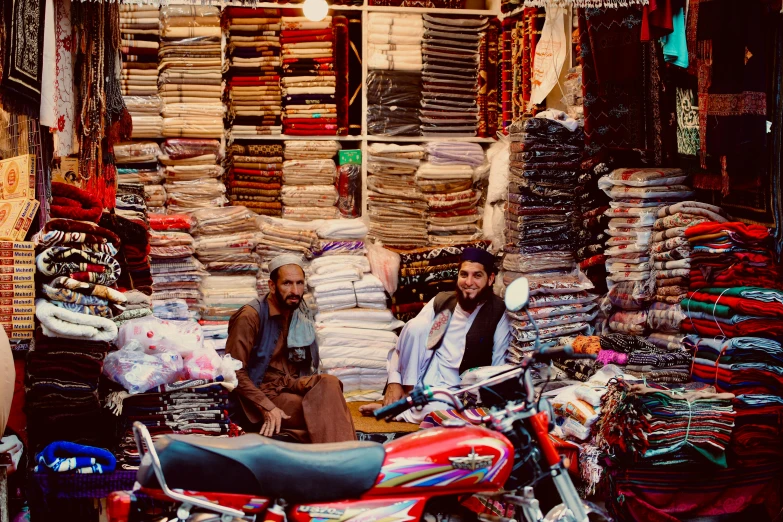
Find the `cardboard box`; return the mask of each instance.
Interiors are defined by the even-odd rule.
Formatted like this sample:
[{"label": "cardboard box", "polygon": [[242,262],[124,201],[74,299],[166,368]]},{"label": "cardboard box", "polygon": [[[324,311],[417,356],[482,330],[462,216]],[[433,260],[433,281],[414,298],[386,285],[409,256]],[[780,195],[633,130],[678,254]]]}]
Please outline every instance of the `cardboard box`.
[{"label": "cardboard box", "polygon": [[0,283],[34,283],[35,273],[10,273],[8,274],[0,274]]},{"label": "cardboard box", "polygon": [[0,274],[17,274],[21,275],[26,274],[35,274],[35,265],[30,265],[16,264],[9,266],[0,266]]},{"label": "cardboard box", "polygon": [[35,199],[35,190],[36,166],[35,155],[31,154],[27,154],[0,161],[0,181],[2,184],[2,199],[6,200],[27,199]]},{"label": "cardboard box", "polygon": [[10,340],[19,339],[32,339],[35,331],[31,329],[27,330],[10,330],[6,329],[6,333]]},{"label": "cardboard box", "polygon": [[20,227],[24,221],[22,216],[27,205],[27,200],[23,200],[4,201],[0,201],[0,239],[7,240],[16,240],[19,230],[15,227]]},{"label": "cardboard box", "polygon": [[17,317],[21,319],[18,321],[10,321],[0,320],[1,323],[7,334],[9,331],[22,330],[35,330],[34,315],[23,316],[19,316],[12,316],[15,318]]},{"label": "cardboard box", "polygon": [[25,250],[34,252],[35,246],[33,242],[27,241],[0,241],[0,251],[15,250]]},{"label": "cardboard box", "polygon": [[21,265],[35,265],[35,254],[33,251],[13,250],[0,250],[0,265],[16,264]]},{"label": "cardboard box", "polygon": [[26,308],[33,307],[33,314],[34,312],[34,306],[35,297],[0,297],[0,307],[5,308]]},{"label": "cardboard box", "polygon": [[30,229],[38,211],[40,204],[37,200],[27,200],[25,207],[17,222],[14,227],[16,234],[16,239],[19,241],[23,241],[26,237]]}]

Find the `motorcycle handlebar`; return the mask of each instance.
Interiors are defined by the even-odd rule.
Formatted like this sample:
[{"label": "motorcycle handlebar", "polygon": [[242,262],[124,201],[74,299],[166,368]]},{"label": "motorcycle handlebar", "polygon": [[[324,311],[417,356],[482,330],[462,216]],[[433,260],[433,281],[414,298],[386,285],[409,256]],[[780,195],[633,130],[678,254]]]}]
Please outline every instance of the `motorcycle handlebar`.
[{"label": "motorcycle handlebar", "polygon": [[385,419],[389,420],[406,411],[410,408],[409,397],[405,397],[395,402],[374,411],[373,414],[376,419]]}]

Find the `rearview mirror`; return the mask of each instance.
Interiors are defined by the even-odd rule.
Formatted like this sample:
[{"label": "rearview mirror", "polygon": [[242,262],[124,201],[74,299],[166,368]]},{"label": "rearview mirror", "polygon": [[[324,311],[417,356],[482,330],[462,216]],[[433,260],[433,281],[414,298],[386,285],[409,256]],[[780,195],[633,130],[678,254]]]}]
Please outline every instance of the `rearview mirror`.
[{"label": "rearview mirror", "polygon": [[521,310],[527,305],[529,298],[529,284],[527,278],[521,277],[509,284],[505,291],[505,297],[504,299],[506,307],[509,311],[515,312]]}]

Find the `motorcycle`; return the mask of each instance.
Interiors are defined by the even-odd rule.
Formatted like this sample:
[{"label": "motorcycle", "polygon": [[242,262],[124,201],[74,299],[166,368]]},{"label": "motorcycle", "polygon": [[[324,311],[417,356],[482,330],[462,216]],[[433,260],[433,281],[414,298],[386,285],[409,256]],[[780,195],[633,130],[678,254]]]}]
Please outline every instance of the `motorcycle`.
[{"label": "motorcycle", "polygon": [[[154,444],[144,424],[134,422],[133,431],[142,460],[137,477],[137,491],[149,498],[177,503],[176,516],[169,522],[246,521],[287,522],[406,522],[479,519],[483,522],[514,522],[514,518],[474,513],[462,505],[472,498],[483,498],[514,506],[525,522],[593,522],[611,519],[601,509],[581,499],[548,434],[553,427],[554,414],[546,398],[536,401],[531,370],[533,363],[574,356],[569,346],[548,350],[537,350],[519,366],[455,392],[447,388],[416,387],[407,397],[375,411],[374,416],[388,420],[411,408],[419,408],[433,401],[447,402],[461,412],[465,405],[456,397],[476,392],[494,404],[480,427],[457,422],[413,433],[383,445],[370,442],[304,445],[281,442],[253,434],[227,439],[171,434]],[[135,493],[115,492],[109,497],[108,512],[110,522],[165,521],[168,517],[151,518],[136,511]],[[551,478],[562,502],[544,515],[533,487],[544,478]],[[520,278],[506,288],[505,300],[508,310],[521,311],[528,302],[528,283]],[[492,387],[508,385],[502,394]]]}]

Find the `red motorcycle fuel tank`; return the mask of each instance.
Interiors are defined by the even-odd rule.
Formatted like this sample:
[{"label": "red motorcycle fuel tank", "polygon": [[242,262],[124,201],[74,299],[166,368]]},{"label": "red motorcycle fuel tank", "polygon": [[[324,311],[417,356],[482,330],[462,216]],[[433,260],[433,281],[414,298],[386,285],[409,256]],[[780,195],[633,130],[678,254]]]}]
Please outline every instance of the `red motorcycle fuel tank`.
[{"label": "red motorcycle fuel tank", "polygon": [[512,469],[514,452],[513,446],[505,436],[481,427],[467,426],[455,428],[433,428],[410,434],[385,445],[386,455],[381,471],[375,485],[363,498],[394,495],[441,495],[495,491],[503,487]]}]

